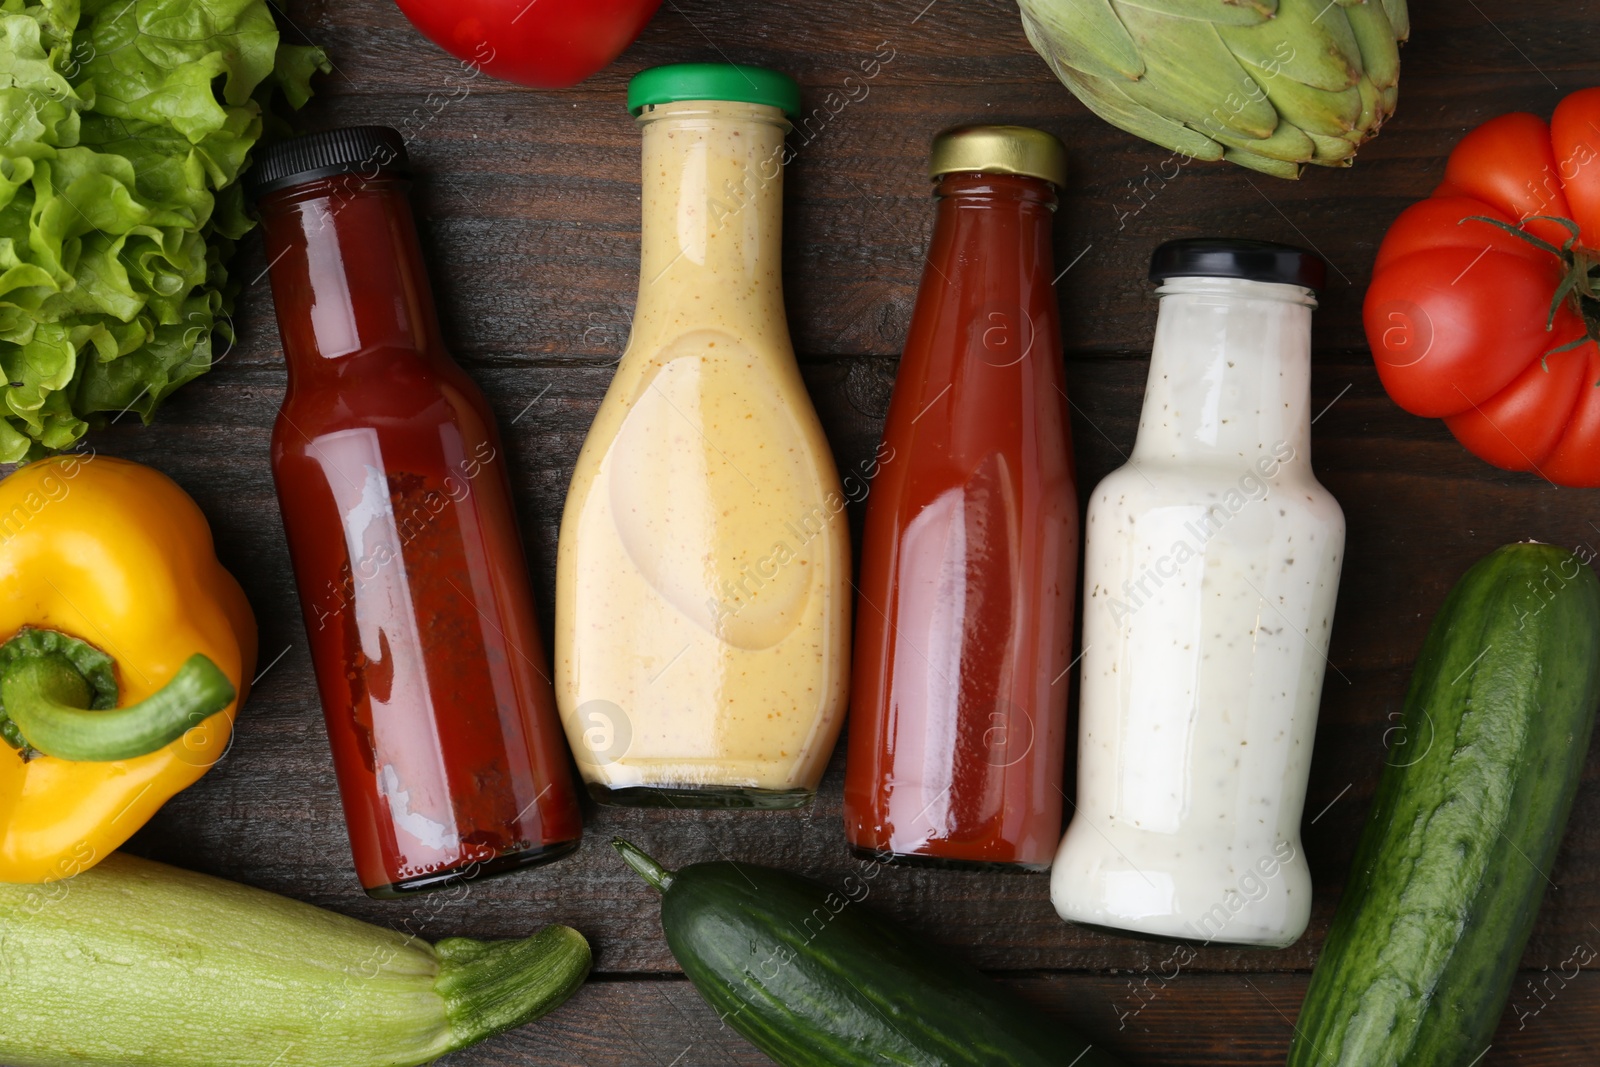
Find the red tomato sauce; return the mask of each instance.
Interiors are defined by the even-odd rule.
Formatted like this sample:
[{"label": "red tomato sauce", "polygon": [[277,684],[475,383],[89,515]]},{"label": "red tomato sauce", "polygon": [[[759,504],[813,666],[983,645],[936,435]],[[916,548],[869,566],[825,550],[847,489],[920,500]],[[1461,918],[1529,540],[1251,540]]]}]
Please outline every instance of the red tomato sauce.
[{"label": "red tomato sauce", "polygon": [[291,187],[263,198],[261,212],[290,384],[273,432],[272,463],[358,874],[370,895],[392,896],[548,861],[576,849],[582,825],[511,500],[503,446],[482,392],[444,351],[403,179],[345,176]]},{"label": "red tomato sauce", "polygon": [[1050,230],[1056,194],[1045,180],[1003,174],[954,174],[941,179],[933,239],[890,407],[878,471],[869,490],[860,579],[844,811],[848,840],[858,850],[914,862],[1048,865],[1060,839],[1068,666],[1074,614],[1079,525],[1053,274]]}]

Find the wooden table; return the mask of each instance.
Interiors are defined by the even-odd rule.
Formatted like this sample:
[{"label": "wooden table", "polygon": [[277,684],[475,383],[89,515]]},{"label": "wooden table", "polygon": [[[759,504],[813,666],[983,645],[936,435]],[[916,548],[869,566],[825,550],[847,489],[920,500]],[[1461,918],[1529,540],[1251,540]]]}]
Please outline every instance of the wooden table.
[{"label": "wooden table", "polygon": [[[645,66],[687,60],[740,60],[793,72],[816,108],[851,75],[868,95],[812,122],[788,171],[786,280],[792,335],[841,468],[864,460],[877,443],[932,221],[925,151],[938,128],[973,120],[1039,125],[1064,139],[1074,167],[1056,228],[1067,367],[1082,492],[1122,461],[1134,438],[1156,305],[1144,275],[1151,249],[1168,237],[1219,234],[1289,241],[1319,249],[1333,269],[1316,323],[1314,464],[1348,515],[1349,542],[1307,807],[1305,843],[1318,889],[1310,934],[1284,952],[1206,949],[1174,976],[1168,948],[1068,927],[1050,909],[1046,876],[891,870],[875,880],[871,902],[1011,984],[1019,995],[1137,1064],[1279,1064],[1383,762],[1385,739],[1427,624],[1455,578],[1495,545],[1529,537],[1566,545],[1600,544],[1600,496],[1493,469],[1466,453],[1438,423],[1404,415],[1380,390],[1358,317],[1376,243],[1395,214],[1438,182],[1444,157],[1465,129],[1511,108],[1547,114],[1564,93],[1600,81],[1600,17],[1580,3],[1462,4],[1417,0],[1398,114],[1352,170],[1317,170],[1293,184],[1221,164],[1191,163],[1163,182],[1165,152],[1099,122],[1061,87],[1025,42],[1014,6],[1004,0],[864,0],[778,4],[668,0],[640,41],[611,69],[566,92],[533,92],[479,77],[452,98],[465,73],[382,0],[289,0],[286,19],[329,50],[337,66],[303,119],[307,129],[366,122],[411,127],[424,239],[450,345],[490,395],[508,439],[521,518],[548,633],[557,525],[573,461],[626,339],[638,264],[639,136],[623,107],[626,78]],[[840,825],[841,754],[812,809],[776,814],[591,810],[582,851],[552,868],[474,886],[463,901],[372,902],[355,882],[268,464],[269,430],[286,381],[259,244],[246,242],[237,344],[208,376],[181,391],[146,429],[127,419],[92,436],[94,446],[168,470],[210,515],[223,561],[242,579],[260,620],[262,673],[225,761],[170,804],[130,846],[136,851],[426,935],[515,936],[556,920],[585,931],[597,950],[595,978],[548,1020],[449,1058],[453,1065],[722,1067],[768,1062],[706,1009],[663,945],[656,898],[605,843],[623,833],[673,865],[722,856],[774,865],[838,882],[850,866]],[[1562,963],[1600,943],[1600,761],[1592,760],[1511,1004],[1486,1064],[1600,1064],[1600,976],[1561,977]],[[878,77],[861,81],[862,60],[884,59]]]}]

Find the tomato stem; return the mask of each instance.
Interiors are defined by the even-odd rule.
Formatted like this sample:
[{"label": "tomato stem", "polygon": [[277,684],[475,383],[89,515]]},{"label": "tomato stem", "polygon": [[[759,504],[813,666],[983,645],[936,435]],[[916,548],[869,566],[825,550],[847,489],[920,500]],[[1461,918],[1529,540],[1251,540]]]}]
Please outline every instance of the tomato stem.
[{"label": "tomato stem", "polygon": [[1593,284],[1600,279],[1600,262],[1587,250],[1576,244],[1581,231],[1573,220],[1557,216],[1537,215],[1524,219],[1522,224],[1537,219],[1556,223],[1568,231],[1568,237],[1559,247],[1526,231],[1522,227],[1484,216],[1470,216],[1459,221],[1484,222],[1554,255],[1561,261],[1563,269],[1562,279],[1554,291],[1547,320],[1546,332],[1553,330],[1555,319],[1563,301],[1568,302],[1584,324],[1586,334],[1548,350],[1541,357],[1541,366],[1548,372],[1547,357],[1592,342],[1600,342],[1600,298]]}]

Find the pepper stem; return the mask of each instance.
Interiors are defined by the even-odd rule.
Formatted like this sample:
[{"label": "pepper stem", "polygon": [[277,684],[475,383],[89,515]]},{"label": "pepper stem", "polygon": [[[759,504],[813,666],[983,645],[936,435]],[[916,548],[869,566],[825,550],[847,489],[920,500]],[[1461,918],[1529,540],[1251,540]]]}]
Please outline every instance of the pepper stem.
[{"label": "pepper stem", "polygon": [[632,869],[663,894],[674,882],[674,875],[651,857],[624,839],[613,837],[612,844]]},{"label": "pepper stem", "polygon": [[56,631],[26,628],[0,647],[0,716],[7,720],[6,738],[52,757],[77,761],[107,761],[131,759],[163,748],[234,701],[235,687],[213,661],[203,655],[192,655],[160,690],[138,703],[117,709],[118,692],[113,660],[90,644]]}]

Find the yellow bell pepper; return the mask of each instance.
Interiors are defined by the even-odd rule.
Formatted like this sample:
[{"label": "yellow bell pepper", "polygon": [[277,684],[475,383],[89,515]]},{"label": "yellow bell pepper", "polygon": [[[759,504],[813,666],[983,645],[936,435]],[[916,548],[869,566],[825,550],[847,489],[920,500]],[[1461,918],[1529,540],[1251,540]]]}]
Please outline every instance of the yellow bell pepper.
[{"label": "yellow bell pepper", "polygon": [[198,780],[225,752],[255,664],[257,628],[243,590],[216,558],[208,524],[194,501],[168,477],[140,464],[91,454],[58,456],[22,467],[0,484],[0,740],[0,882],[41,883],[78,874],[114,851],[173,795]]}]

